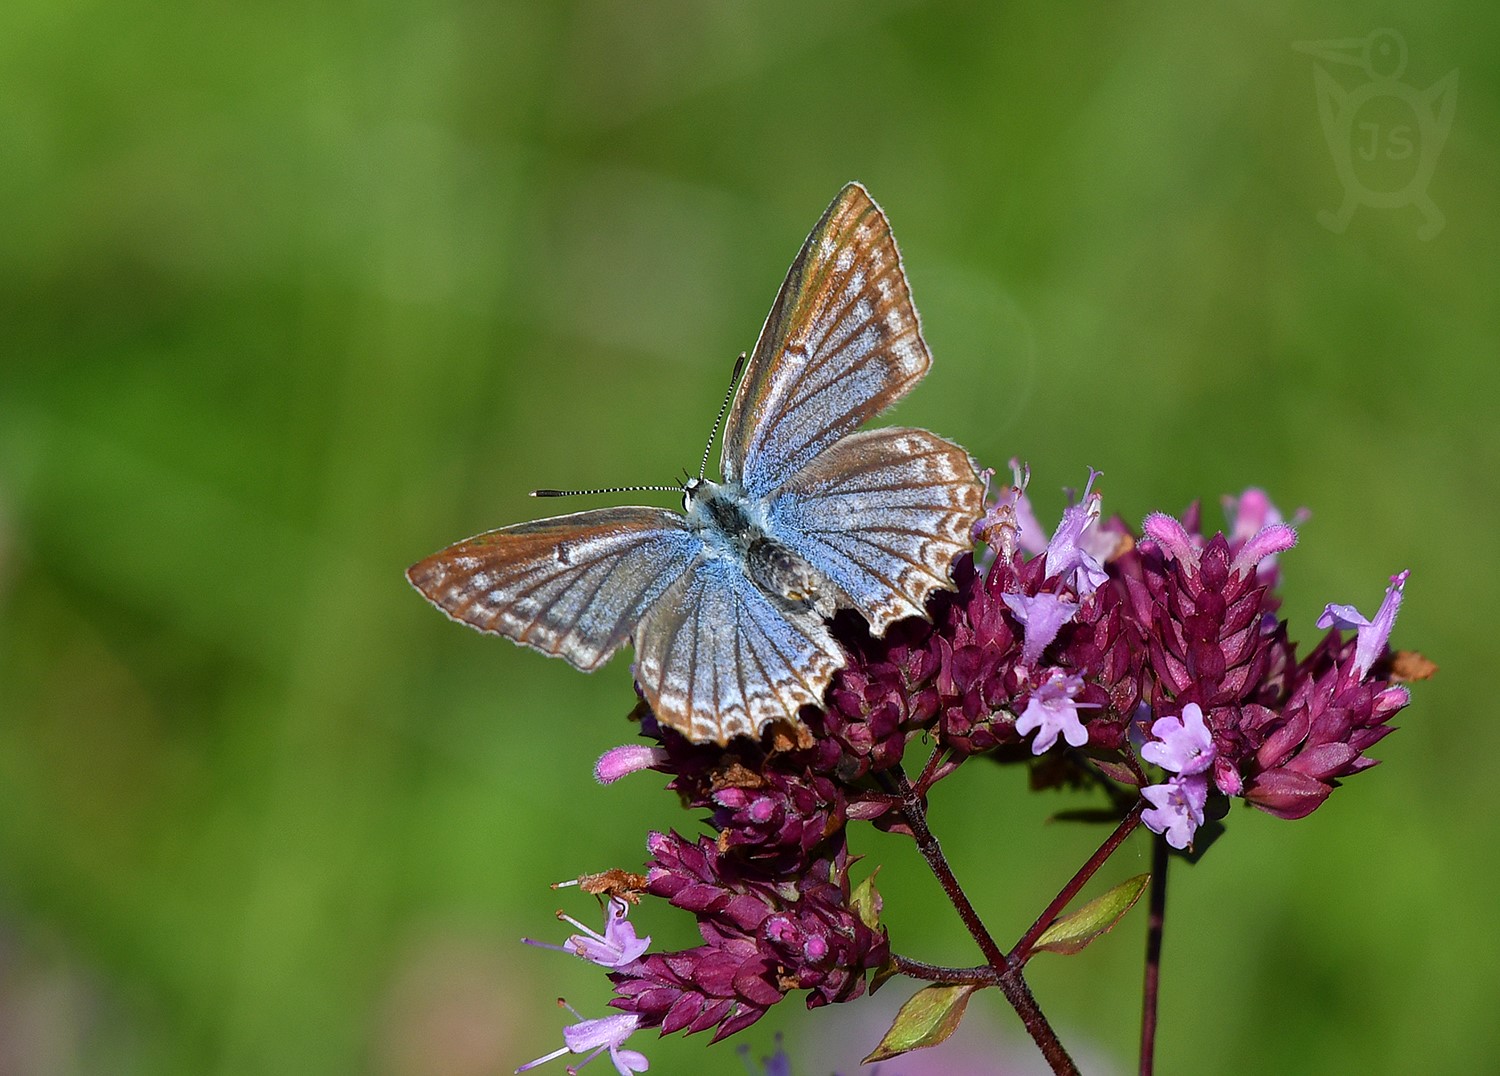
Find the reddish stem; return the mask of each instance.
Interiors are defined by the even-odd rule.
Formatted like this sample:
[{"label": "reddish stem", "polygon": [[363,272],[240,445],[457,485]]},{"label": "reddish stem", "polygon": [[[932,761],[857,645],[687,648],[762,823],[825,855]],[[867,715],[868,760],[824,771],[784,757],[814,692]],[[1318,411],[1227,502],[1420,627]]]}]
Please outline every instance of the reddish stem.
[{"label": "reddish stem", "polygon": [[1020,964],[1012,962],[999,948],[959,884],[926,822],[925,805],[899,765],[892,772],[897,781],[906,820],[919,851],[925,859],[995,974],[995,981],[1017,1013],[1054,1073],[1064,1076],[1076,1076],[1078,1070],[1043,1014],[1024,980]]},{"label": "reddish stem", "polygon": [[1062,912],[1082,888],[1139,824],[1141,815],[1146,806],[1144,800],[1139,800],[1111,834],[1063,888],[1011,950],[1009,960],[1017,967],[1024,965],[1031,955],[1033,945]]},{"label": "reddish stem", "polygon": [[1143,1005],[1139,1069],[1141,1076],[1152,1076],[1154,1065],[1154,1048],[1157,1027],[1161,953],[1166,903],[1167,878],[1169,861],[1168,847],[1163,835],[1154,838],[1146,955],[1143,990]]},{"label": "reddish stem", "polygon": [[988,965],[964,968],[940,966],[892,953],[891,962],[896,971],[909,977],[934,983],[970,983],[986,985],[996,985],[1000,976]]}]

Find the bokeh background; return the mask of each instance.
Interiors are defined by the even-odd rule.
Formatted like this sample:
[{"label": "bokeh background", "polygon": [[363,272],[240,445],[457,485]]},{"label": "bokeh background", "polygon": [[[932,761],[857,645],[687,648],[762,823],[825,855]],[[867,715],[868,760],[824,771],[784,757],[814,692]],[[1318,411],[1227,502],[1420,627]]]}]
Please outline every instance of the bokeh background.
[{"label": "bokeh background", "polygon": [[[668,481],[695,462],[735,354],[752,343],[788,261],[840,184],[861,178],[893,219],[936,366],[895,418],[940,430],[995,467],[1025,457],[1044,519],[1098,466],[1108,507],[1133,520],[1256,484],[1313,515],[1285,564],[1292,636],[1306,640],[1325,601],[1375,608],[1389,573],[1413,570],[1395,640],[1443,666],[1375,754],[1387,761],[1295,824],[1238,809],[1211,856],[1173,876],[1159,1055],[1161,1071],[1482,1071],[1500,1051],[1493,689],[1500,438],[1496,433],[1500,258],[1500,14],[1489,3],[1125,3],[946,14],[915,3],[180,3],[14,0],[0,8],[0,1071],[7,1073],[374,1073],[416,1076],[504,1072],[558,1044],[557,994],[598,1016],[608,993],[598,971],[516,940],[561,937],[555,907],[592,919],[591,901],[546,886],[585,870],[641,864],[648,829],[695,825],[650,773],[603,790],[588,775],[595,756],[631,736],[627,660],[591,676],[447,623],[405,585],[403,567],[452,540],[537,513],[530,487]],[[964,773],[936,797],[935,827],[999,936],[1017,936],[1103,833],[1046,822],[1068,799],[1027,794],[1021,774]],[[1034,965],[1038,998],[1090,1072],[1133,1068],[1143,919],[1079,956]],[[763,1055],[780,1027],[798,1074],[853,1073],[899,986],[835,1015],[788,1005],[741,1038]],[[899,950],[940,962],[975,960],[916,857],[899,842],[870,842]],[[1039,1063],[999,998],[982,996],[942,1058],[947,1072],[1036,1071]],[[1294,43],[1362,37],[1384,26],[1410,47],[1399,79],[1298,51]],[[1318,222],[1353,187],[1398,189],[1422,185],[1446,220],[1429,240],[1418,208],[1359,207],[1341,235]],[[1353,146],[1326,142],[1314,78],[1319,65],[1347,91],[1373,85]],[[733,1049],[677,1039],[643,1044],[662,1073],[740,1072]],[[1412,110],[1451,71],[1459,74],[1447,140]],[[664,945],[689,944],[691,924],[649,906],[638,919]],[[1112,863],[1115,879],[1146,868],[1144,841]]]}]

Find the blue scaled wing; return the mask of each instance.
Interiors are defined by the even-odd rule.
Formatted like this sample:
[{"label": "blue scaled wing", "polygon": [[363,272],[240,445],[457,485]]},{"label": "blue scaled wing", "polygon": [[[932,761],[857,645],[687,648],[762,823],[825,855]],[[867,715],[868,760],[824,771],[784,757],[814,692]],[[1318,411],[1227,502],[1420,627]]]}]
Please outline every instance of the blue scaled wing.
[{"label": "blue scaled wing", "polygon": [[851,183],[841,191],[812,231],[790,269],[756,343],[725,426],[722,467],[725,479],[740,480],[749,496],[757,499],[777,489],[827,448],[900,399],[926,372],[931,362],[887,218],[861,185]]},{"label": "blue scaled wing", "polygon": [[847,658],[815,611],[788,608],[753,585],[736,558],[702,556],[649,609],[635,635],[635,678],[657,718],[696,742],[726,743],[733,735],[755,736],[771,721],[794,721],[801,705],[821,706],[828,683]]},{"label": "blue scaled wing", "polygon": [[925,613],[925,600],[934,589],[952,589],[950,573],[953,560],[972,546],[971,529],[983,511],[983,488],[966,450],[922,429],[887,428],[856,432],[829,448],[770,497],[768,513],[774,537],[811,563],[840,588],[878,637],[897,619]]},{"label": "blue scaled wing", "polygon": [[450,618],[564,659],[583,671],[597,668],[628,640],[644,614],[682,574],[702,546],[678,513],[651,507],[620,507],[588,511],[506,527],[467,539],[421,561],[408,570],[407,577],[418,590]]}]

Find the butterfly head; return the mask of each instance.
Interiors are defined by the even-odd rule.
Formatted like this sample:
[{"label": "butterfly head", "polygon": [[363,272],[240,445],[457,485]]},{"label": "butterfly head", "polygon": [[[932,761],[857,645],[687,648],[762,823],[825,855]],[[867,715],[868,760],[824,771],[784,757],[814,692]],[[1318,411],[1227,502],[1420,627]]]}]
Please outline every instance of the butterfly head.
[{"label": "butterfly head", "polygon": [[688,518],[690,528],[698,533],[709,532],[731,540],[747,541],[753,529],[758,529],[758,520],[751,519],[751,507],[739,483],[732,481],[721,483],[704,478],[688,478],[683,487],[683,509]]},{"label": "butterfly head", "polygon": [[708,487],[716,485],[705,478],[699,477],[692,477],[685,480],[682,485],[683,501],[683,512],[691,517],[693,513],[695,500],[702,499],[710,494]]}]

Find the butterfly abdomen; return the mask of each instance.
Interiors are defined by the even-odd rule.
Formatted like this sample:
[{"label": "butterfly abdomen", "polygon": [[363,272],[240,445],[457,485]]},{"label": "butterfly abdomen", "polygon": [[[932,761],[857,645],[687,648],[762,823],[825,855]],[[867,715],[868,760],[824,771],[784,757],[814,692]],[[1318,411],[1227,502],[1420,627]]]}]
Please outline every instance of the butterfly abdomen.
[{"label": "butterfly abdomen", "polygon": [[756,518],[749,509],[749,503],[736,483],[719,484],[700,480],[691,484],[686,497],[689,524],[704,540],[706,548],[717,554],[727,554],[743,566],[744,573],[763,592],[788,612],[813,611],[822,616],[831,616],[836,608],[835,588],[826,577],[804,558],[766,533],[763,521]]},{"label": "butterfly abdomen", "polygon": [[751,540],[746,557],[746,572],[758,587],[790,609],[815,611],[823,617],[833,616],[836,606],[834,588],[826,577],[803,558],[771,539],[761,536]]}]

